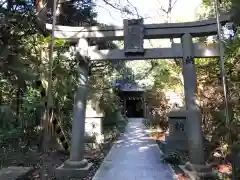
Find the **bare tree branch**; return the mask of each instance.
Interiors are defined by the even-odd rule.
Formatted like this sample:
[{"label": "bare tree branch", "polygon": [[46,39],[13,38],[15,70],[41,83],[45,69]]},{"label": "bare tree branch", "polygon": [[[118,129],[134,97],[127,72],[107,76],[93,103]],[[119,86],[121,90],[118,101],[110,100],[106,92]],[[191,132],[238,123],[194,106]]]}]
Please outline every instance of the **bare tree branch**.
[{"label": "bare tree branch", "polygon": [[105,7],[100,5],[95,5],[106,10],[107,12],[108,10],[109,15],[113,18],[111,19],[118,20],[115,18],[114,17],[110,11],[110,10]]},{"label": "bare tree branch", "polygon": [[137,17],[140,18],[140,16],[138,12],[137,7],[132,4],[129,0],[126,1],[135,9],[135,10]]},{"label": "bare tree branch", "polygon": [[[121,6],[120,4],[120,0],[118,0],[118,3],[112,3],[107,0],[101,0],[107,5],[108,5],[114,9],[115,9],[121,12],[124,17],[126,14],[129,15],[140,17],[140,16],[138,12],[137,7],[136,7],[128,0],[127,1],[128,4],[126,5]],[[136,12],[132,12],[130,7],[134,8],[134,11]]]}]

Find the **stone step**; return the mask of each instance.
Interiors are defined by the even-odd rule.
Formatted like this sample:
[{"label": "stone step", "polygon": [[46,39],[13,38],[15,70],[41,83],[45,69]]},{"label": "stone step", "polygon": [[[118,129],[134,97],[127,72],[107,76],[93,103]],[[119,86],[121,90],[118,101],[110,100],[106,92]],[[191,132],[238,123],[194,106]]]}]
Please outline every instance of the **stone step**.
[{"label": "stone step", "polygon": [[34,169],[31,167],[23,167],[9,166],[11,167],[4,168],[0,170],[0,180],[27,180],[27,177],[31,174]]}]

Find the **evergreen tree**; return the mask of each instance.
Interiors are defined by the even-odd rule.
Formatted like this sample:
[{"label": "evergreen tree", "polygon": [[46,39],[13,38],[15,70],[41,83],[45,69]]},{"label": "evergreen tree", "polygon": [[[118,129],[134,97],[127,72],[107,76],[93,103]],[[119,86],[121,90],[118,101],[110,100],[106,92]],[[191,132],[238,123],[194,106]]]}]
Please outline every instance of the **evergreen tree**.
[{"label": "evergreen tree", "polygon": [[65,2],[60,5],[60,14],[58,18],[58,24],[65,25],[79,26],[96,25],[96,20],[94,19],[97,15],[94,8],[96,7],[94,2],[92,1],[94,0],[72,0],[74,1],[69,1]]}]

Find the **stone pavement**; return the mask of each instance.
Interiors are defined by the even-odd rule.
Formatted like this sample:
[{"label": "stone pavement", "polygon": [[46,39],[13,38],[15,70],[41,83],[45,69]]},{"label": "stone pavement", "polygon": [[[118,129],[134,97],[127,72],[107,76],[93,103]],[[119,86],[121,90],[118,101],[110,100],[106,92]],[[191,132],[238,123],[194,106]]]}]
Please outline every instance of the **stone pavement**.
[{"label": "stone pavement", "polygon": [[142,123],[142,119],[138,118],[130,118],[127,126],[123,135],[115,143],[109,153],[105,158],[103,162],[93,178],[93,180],[172,180],[176,179],[173,171],[167,164],[163,164],[160,159],[163,154],[162,154],[155,141],[149,138],[145,127]]},{"label": "stone pavement", "polygon": [[11,167],[4,168],[0,170],[0,180],[23,180],[27,179],[28,175],[30,175],[33,171],[34,169],[30,167],[21,167],[9,166]]}]

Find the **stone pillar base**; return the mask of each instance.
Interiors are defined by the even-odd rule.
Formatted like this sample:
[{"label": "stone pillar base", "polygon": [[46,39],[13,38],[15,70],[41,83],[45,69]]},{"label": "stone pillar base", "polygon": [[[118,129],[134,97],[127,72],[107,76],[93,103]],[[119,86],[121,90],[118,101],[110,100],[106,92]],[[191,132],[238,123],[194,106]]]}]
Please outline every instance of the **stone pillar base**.
[{"label": "stone pillar base", "polygon": [[199,165],[192,164],[189,162],[182,166],[178,166],[189,176],[190,180],[215,180],[216,178],[216,172],[214,172],[211,166],[207,164]]},{"label": "stone pillar base", "polygon": [[55,169],[55,176],[57,179],[58,180],[68,180],[73,178],[77,180],[81,180],[85,177],[87,176],[89,171],[92,166],[92,163],[88,163],[88,161],[84,159],[85,160],[79,161],[72,161],[68,160],[59,167]]}]

